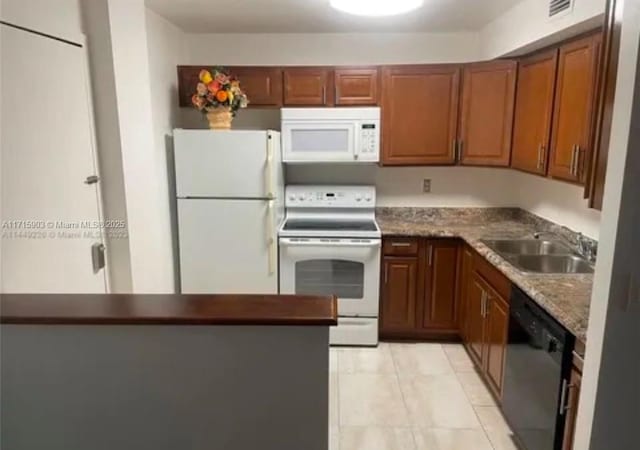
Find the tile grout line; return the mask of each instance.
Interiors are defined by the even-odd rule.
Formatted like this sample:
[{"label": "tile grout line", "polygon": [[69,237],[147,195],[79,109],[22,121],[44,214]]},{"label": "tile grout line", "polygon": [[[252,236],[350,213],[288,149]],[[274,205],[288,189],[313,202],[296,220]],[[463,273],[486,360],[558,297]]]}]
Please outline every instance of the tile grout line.
[{"label": "tile grout line", "polygon": [[[482,421],[481,421],[475,406],[472,402],[470,397],[463,385],[459,377],[459,372],[454,369],[454,372],[456,379],[460,385],[465,396],[474,413],[482,431],[490,445],[494,450],[496,449]],[[445,350],[445,354],[449,362],[453,367],[449,354]]]},{"label": "tile grout line", "polygon": [[418,442],[417,442],[409,411],[403,390],[401,386],[401,382],[397,364],[393,353],[391,344],[389,343],[388,348],[394,369],[394,373],[397,381],[401,396],[403,405],[406,410],[409,428],[411,434],[415,449],[418,450]]}]

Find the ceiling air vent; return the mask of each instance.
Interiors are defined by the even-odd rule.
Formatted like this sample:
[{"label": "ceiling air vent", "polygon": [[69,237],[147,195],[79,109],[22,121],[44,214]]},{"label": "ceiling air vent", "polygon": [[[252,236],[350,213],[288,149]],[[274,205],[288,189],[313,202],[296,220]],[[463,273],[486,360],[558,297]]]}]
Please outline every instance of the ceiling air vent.
[{"label": "ceiling air vent", "polygon": [[549,17],[552,17],[562,12],[566,11],[570,9],[572,4],[572,0],[550,0],[549,5]]}]

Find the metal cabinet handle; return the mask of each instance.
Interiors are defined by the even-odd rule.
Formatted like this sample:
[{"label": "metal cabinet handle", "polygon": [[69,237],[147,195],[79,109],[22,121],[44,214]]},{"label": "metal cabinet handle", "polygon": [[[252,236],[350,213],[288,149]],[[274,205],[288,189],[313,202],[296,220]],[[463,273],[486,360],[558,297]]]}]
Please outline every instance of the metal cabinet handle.
[{"label": "metal cabinet handle", "polygon": [[485,312],[486,296],[486,292],[484,291],[482,291],[481,300],[481,317],[485,318]]},{"label": "metal cabinet handle", "polygon": [[433,249],[433,245],[429,245],[428,256],[428,265],[431,267],[433,264],[433,255],[434,251]]},{"label": "metal cabinet handle", "polygon": [[326,105],[326,84],[322,89],[322,94],[323,102],[322,100],[323,105]]},{"label": "metal cabinet handle", "polygon": [[570,166],[570,175],[572,176],[576,176],[576,169],[577,167],[576,162],[576,158],[578,146],[574,145],[572,149],[572,154]]},{"label": "metal cabinet handle", "polygon": [[568,383],[566,379],[562,379],[561,395],[559,404],[559,408],[558,412],[561,417],[565,414],[566,410],[565,404],[566,400],[567,394]]},{"label": "metal cabinet handle", "polygon": [[538,169],[542,169],[544,167],[543,160],[543,156],[545,152],[545,146],[542,144],[540,144],[538,148],[538,154],[537,167]]},{"label": "metal cabinet handle", "polygon": [[457,139],[454,139],[452,142],[452,150],[455,162],[458,162],[458,143]]},{"label": "metal cabinet handle", "polygon": [[458,143],[458,161],[461,162],[462,162],[463,156],[464,145],[464,141],[462,140],[461,139]]},{"label": "metal cabinet handle", "polygon": [[401,242],[392,242],[391,245],[393,247],[410,247],[411,245],[411,243]]},{"label": "metal cabinet handle", "polygon": [[580,166],[581,156],[582,150],[579,144],[576,144],[575,149],[576,154],[575,159],[575,164],[574,175],[577,179],[578,178],[580,174]]},{"label": "metal cabinet handle", "polygon": [[385,285],[388,284],[388,276],[389,264],[387,263],[385,263],[385,274],[384,281]]}]

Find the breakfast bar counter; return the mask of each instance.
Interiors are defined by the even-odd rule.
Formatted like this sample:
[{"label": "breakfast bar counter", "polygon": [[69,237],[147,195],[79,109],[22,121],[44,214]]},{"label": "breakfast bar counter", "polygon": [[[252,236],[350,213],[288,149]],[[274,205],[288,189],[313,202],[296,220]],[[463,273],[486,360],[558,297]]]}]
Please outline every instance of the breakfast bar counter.
[{"label": "breakfast bar counter", "polygon": [[328,449],[329,409],[329,327],[337,323],[335,297],[259,295],[2,295],[0,299],[1,408],[0,420],[3,425],[0,447],[5,449],[92,450],[171,450],[187,448],[196,450],[218,448],[292,450],[324,450]]}]

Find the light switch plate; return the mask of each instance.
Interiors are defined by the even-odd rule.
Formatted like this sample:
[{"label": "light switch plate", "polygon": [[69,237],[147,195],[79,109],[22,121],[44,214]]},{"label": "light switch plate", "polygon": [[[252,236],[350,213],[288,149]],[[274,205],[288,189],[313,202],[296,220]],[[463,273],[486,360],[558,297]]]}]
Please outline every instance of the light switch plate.
[{"label": "light switch plate", "polygon": [[423,182],[423,192],[426,193],[430,193],[431,191],[431,179],[424,179]]}]

